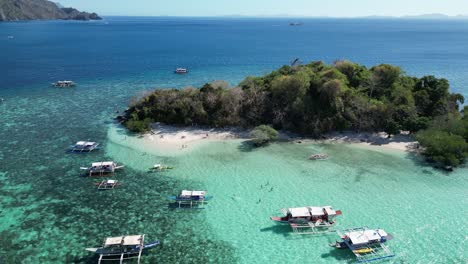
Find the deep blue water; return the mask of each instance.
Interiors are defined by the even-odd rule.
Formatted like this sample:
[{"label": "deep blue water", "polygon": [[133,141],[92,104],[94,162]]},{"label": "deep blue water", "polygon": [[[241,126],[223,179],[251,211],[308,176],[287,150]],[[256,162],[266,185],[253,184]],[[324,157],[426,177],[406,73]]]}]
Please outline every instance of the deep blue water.
[{"label": "deep blue water", "polygon": [[[72,79],[78,82],[107,78],[121,78],[130,77],[145,79],[143,83],[158,86],[173,86],[196,85],[216,79],[223,79],[235,84],[246,76],[263,74],[289,62],[298,56],[303,62],[322,60],[330,63],[338,59],[348,59],[370,66],[381,63],[389,63],[399,65],[410,74],[421,75],[431,74],[449,79],[453,90],[468,95],[468,72],[468,21],[329,19],[303,19],[304,26],[290,27],[287,19],[160,18],[110,17],[103,21],[89,22],[51,21],[0,23],[0,90],[44,85],[59,79]],[[192,72],[190,76],[174,78],[173,69],[179,66],[188,67]]]}]

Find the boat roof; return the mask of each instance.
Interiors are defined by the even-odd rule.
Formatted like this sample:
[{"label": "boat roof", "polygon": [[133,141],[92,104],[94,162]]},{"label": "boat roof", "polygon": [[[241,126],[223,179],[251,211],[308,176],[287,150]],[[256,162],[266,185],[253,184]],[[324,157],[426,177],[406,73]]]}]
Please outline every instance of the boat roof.
[{"label": "boat roof", "polygon": [[93,145],[97,143],[95,142],[81,141],[79,141],[75,144],[78,145]]},{"label": "boat roof", "polygon": [[301,207],[297,208],[289,208],[288,211],[291,215],[293,217],[310,217],[310,212],[308,207]]},{"label": "boat roof", "polygon": [[206,193],[206,191],[194,191],[184,190],[181,192],[181,196],[204,196]]},{"label": "boat roof", "polygon": [[327,214],[328,215],[336,215],[336,211],[330,206],[324,206],[323,208]]},{"label": "boat roof", "polygon": [[113,184],[117,182],[116,180],[107,180],[108,185],[109,184]]},{"label": "boat roof", "polygon": [[351,241],[354,245],[365,244],[373,240],[379,240],[382,238],[380,237],[385,237],[388,235],[384,230],[380,229],[366,229],[368,230],[360,231],[353,231],[345,234]]},{"label": "boat roof", "polygon": [[309,206],[311,207],[308,207],[310,211],[310,214],[313,216],[321,216],[325,214],[323,208],[324,207],[315,207]]},{"label": "boat roof", "polygon": [[104,162],[94,162],[92,163],[92,167],[108,166],[113,166],[116,164],[112,161],[108,161]]},{"label": "boat roof", "polygon": [[142,235],[133,235],[129,236],[125,236],[113,237],[106,238],[104,245],[104,246],[119,245],[124,245],[128,246],[133,245],[140,245],[142,241],[143,237]]}]

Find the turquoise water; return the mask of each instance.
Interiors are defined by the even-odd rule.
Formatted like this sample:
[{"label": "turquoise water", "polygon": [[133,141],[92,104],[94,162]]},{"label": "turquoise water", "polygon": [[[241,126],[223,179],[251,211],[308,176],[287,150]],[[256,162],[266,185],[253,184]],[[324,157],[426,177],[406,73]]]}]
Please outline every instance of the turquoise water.
[{"label": "turquoise water", "polygon": [[[109,20],[110,27],[97,23],[49,22],[0,24],[0,49],[0,69],[0,94],[5,100],[0,106],[0,263],[95,263],[96,259],[83,248],[99,246],[105,236],[146,233],[148,240],[159,239],[163,245],[146,252],[143,263],[347,263],[355,260],[348,252],[332,250],[328,245],[336,236],[294,237],[288,228],[277,226],[268,219],[282,208],[309,205],[332,205],[345,213],[339,219],[339,228],[365,225],[384,228],[396,238],[388,243],[398,256],[389,263],[464,263],[468,258],[466,248],[468,188],[466,167],[448,175],[433,169],[412,156],[398,151],[382,152],[372,148],[344,145],[278,143],[252,152],[241,141],[217,142],[201,145],[189,152],[171,153],[151,149],[117,127],[111,119],[126,107],[132,96],[153,87],[179,87],[198,84],[216,79],[225,79],[234,85],[247,75],[265,73],[299,55],[303,60],[349,58],[365,64],[395,62],[413,74],[433,73],[449,78],[455,90],[466,94],[466,25],[461,22],[379,22],[326,20],[312,21],[293,29],[281,26],[284,20],[170,20],[129,19]],[[124,184],[111,192],[96,192],[93,179],[82,177],[79,167],[100,160],[114,160],[127,166],[115,177]],[[165,197],[184,189],[207,189],[215,198],[204,210],[182,211],[168,209]],[[99,141],[104,149],[88,155],[67,154],[64,150],[71,144],[82,139]],[[74,89],[50,88],[47,83],[69,77],[80,84]],[[149,174],[144,170],[155,163],[173,165],[176,169],[160,174]],[[310,162],[306,157],[315,152],[328,152],[332,158],[323,162]],[[186,76],[174,76],[170,70],[179,65],[188,65],[192,71]],[[342,49],[347,42],[360,46],[351,50]],[[5,40],[2,35],[15,35],[14,41]],[[60,34],[65,34],[68,38],[56,39]],[[286,38],[277,38],[278,33],[285,34]],[[303,41],[289,41],[304,36]],[[367,41],[356,40],[368,35]],[[196,38],[193,45],[185,44]]]}]

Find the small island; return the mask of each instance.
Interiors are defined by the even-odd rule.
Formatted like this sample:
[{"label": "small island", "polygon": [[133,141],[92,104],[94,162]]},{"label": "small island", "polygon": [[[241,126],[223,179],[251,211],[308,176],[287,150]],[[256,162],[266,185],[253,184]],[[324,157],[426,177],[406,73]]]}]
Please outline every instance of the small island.
[{"label": "small island", "polygon": [[34,20],[81,20],[85,21],[90,20],[100,20],[103,19],[95,13],[82,12],[72,8],[65,8],[58,4],[47,0],[0,0],[0,21],[11,21]]},{"label": "small island", "polygon": [[450,169],[462,165],[468,156],[468,106],[461,111],[460,106],[465,102],[462,94],[450,93],[449,83],[446,79],[426,76],[420,78],[406,75],[398,66],[383,64],[369,68],[349,61],[336,61],[332,66],[321,62],[314,62],[304,65],[285,66],[262,77],[248,77],[235,87],[228,87],[226,83],[220,82],[205,85],[199,89],[158,89],[146,95],[131,105],[122,119],[125,126],[130,130],[136,132],[145,132],[155,122],[184,126],[235,127],[251,128],[266,124],[270,125],[274,128],[297,133],[315,138],[321,138],[324,134],[339,131],[372,132],[386,132],[389,136],[398,134],[402,131],[412,134],[420,144],[419,151],[437,166]]}]

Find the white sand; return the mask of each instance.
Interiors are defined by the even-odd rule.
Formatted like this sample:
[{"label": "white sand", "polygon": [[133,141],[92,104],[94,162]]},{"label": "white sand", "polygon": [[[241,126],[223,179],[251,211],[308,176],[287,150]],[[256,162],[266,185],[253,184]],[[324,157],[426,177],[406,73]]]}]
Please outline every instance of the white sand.
[{"label": "white sand", "polygon": [[[184,152],[206,142],[232,140],[239,139],[248,140],[250,131],[238,128],[221,129],[215,128],[191,127],[177,127],[156,123],[152,125],[152,131],[144,135],[142,139],[148,147],[171,152]],[[344,132],[342,133],[333,133],[329,134],[322,140],[317,140],[300,137],[290,133],[280,133],[280,139],[306,143],[322,142],[333,143],[346,143],[378,148],[382,150],[391,150],[409,151],[414,150],[417,143],[410,135],[406,134],[395,135],[390,138],[384,133],[366,133]]]}]

